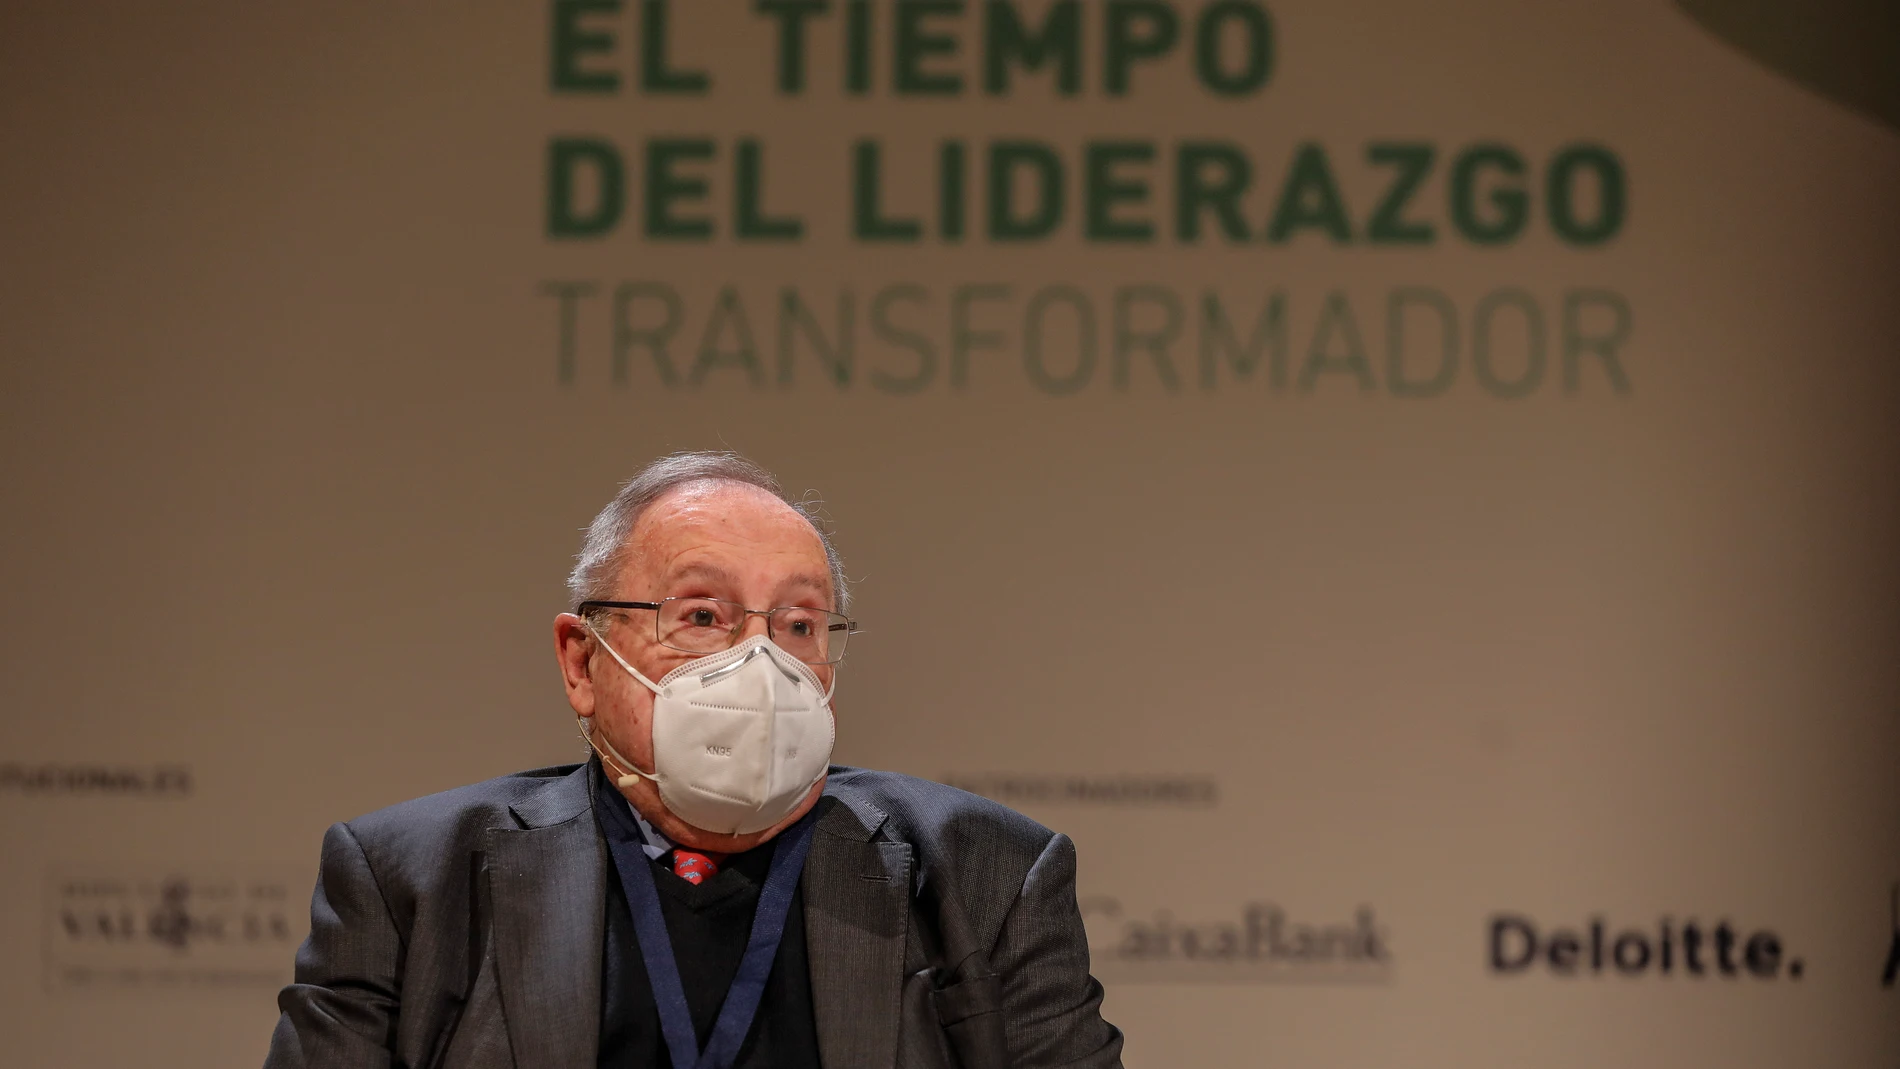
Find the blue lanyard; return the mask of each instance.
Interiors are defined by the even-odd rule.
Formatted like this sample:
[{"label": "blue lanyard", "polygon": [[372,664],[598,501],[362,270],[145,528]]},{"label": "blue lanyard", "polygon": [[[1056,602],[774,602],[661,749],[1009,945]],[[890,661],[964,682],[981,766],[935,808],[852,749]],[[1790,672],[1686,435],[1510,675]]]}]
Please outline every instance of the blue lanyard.
[{"label": "blue lanyard", "polygon": [[[722,1004],[705,1051],[700,1051],[669,934],[666,928],[651,864],[643,851],[630,813],[615,812],[610,818],[609,846],[632,916],[643,962],[653,991],[672,1065],[677,1069],[731,1069],[757,1011],[777,951],[811,841],[816,808],[780,834],[756,908],[748,943],[735,977]],[[602,798],[608,809],[624,802],[615,794]]]}]

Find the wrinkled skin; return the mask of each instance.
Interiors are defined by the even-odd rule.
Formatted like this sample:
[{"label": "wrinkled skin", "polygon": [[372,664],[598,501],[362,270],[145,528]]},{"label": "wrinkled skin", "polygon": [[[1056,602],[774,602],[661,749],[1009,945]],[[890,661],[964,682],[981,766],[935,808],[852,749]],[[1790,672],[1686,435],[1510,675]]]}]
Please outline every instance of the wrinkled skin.
[{"label": "wrinkled skin", "polygon": [[[722,598],[757,610],[789,605],[833,609],[836,599],[822,542],[808,521],[772,494],[747,484],[703,480],[676,487],[649,506],[631,530],[611,597],[602,600],[655,601],[671,595]],[[578,616],[563,612],[554,621],[555,644],[569,703],[577,715],[594,717],[595,731],[643,772],[653,772],[652,716],[655,696],[617,664]],[[824,789],[823,776],[793,811],[773,827],[746,835],[711,832],[687,824],[665,807],[653,782],[638,778],[619,790],[655,828],[675,843],[697,850],[736,853],[768,841],[809,811]],[[601,631],[626,660],[652,681],[700,655],[670,649],[656,642],[651,612],[636,610],[603,618]],[[738,641],[767,632],[765,617],[750,617]],[[836,665],[812,666],[824,686],[830,688]],[[608,761],[610,777],[625,773]]]}]

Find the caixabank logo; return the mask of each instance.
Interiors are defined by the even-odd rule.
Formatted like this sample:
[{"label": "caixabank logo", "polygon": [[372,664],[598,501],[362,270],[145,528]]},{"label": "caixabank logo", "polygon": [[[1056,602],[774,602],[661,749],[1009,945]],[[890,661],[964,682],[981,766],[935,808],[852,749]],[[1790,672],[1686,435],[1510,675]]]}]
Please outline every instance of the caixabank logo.
[{"label": "caixabank logo", "polygon": [[1549,976],[1564,979],[1597,978],[1707,980],[1800,981],[1807,967],[1775,930],[1738,925],[1726,917],[1707,921],[1692,914],[1666,915],[1642,924],[1615,922],[1603,915],[1590,916],[1579,923],[1550,925],[1520,913],[1503,912],[1492,915],[1487,926],[1487,965],[1490,972],[1501,977]]},{"label": "caixabank logo", "polygon": [[1166,983],[1381,983],[1389,981],[1393,967],[1390,933],[1371,906],[1363,904],[1333,916],[1306,916],[1265,900],[1244,901],[1229,913],[1198,912],[1190,914],[1165,907],[1135,909],[1116,896],[1093,895],[1082,898],[1080,906],[1089,940],[1092,971],[1105,982]]}]

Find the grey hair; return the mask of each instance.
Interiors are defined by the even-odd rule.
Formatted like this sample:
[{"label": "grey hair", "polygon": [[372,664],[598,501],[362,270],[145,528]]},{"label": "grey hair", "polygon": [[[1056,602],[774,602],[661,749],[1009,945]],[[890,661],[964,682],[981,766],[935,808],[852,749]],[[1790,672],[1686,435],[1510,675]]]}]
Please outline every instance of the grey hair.
[{"label": "grey hair", "polygon": [[610,600],[631,533],[642,513],[670,491],[691,483],[713,481],[737,483],[762,489],[785,503],[811,524],[823,547],[833,587],[836,612],[848,612],[850,600],[843,565],[822,512],[822,502],[814,498],[794,499],[786,494],[776,475],[735,452],[679,452],[650,462],[627,481],[590,524],[566,584],[575,605],[588,600]]}]

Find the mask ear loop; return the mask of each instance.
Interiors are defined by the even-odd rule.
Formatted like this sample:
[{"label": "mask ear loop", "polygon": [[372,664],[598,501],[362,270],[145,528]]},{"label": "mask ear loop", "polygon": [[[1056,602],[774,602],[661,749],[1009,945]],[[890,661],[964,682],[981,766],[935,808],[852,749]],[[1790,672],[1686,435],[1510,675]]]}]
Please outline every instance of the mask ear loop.
[{"label": "mask ear loop", "polygon": [[606,651],[630,674],[638,681],[656,694],[661,693],[662,688],[648,679],[621,656],[615,648],[589,622],[587,626],[589,631]]},{"label": "mask ear loop", "polygon": [[[659,784],[657,776],[641,772],[602,736],[597,737],[590,717],[578,717],[582,737],[603,761],[618,766],[620,773],[615,784],[621,788],[631,787],[643,779]],[[606,651],[628,672],[641,683],[657,694],[660,689],[626,661],[594,627],[590,621],[587,625],[589,631]]]},{"label": "mask ear loop", "polygon": [[658,777],[641,772],[602,737],[596,737],[590,717],[579,717],[580,735],[601,758],[605,764],[615,767],[609,771],[616,771],[616,785],[621,788],[631,787],[643,779],[658,783]]}]

